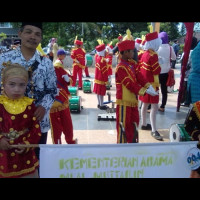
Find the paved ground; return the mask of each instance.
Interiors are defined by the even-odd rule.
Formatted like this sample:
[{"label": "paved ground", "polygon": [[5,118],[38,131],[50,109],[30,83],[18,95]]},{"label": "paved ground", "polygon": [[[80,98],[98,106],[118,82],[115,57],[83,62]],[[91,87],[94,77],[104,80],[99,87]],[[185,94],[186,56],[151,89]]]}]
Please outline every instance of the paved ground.
[{"label": "paved ground", "polygon": [[[102,113],[106,113],[106,111],[100,110],[97,107],[97,99],[96,94],[92,93],[83,93],[83,91],[79,91],[78,95],[81,96],[83,108],[79,114],[75,113],[71,113],[72,118],[73,122],[74,134],[74,138],[77,138],[79,144],[115,144],[117,139],[116,130],[116,121],[98,121],[97,118],[98,114]],[[169,130],[171,125],[175,123],[183,123],[186,117],[189,108],[184,107],[180,107],[180,111],[176,112],[178,92],[168,93],[168,99],[164,114],[158,111],[157,116],[157,126],[158,130],[163,137],[165,142],[169,142]],[[151,135],[149,131],[139,130],[139,143],[152,143],[163,142],[154,139]],[[180,64],[176,64],[175,75],[176,81],[175,90],[179,88],[180,78]],[[116,89],[114,81],[114,74],[112,80],[112,89],[108,90],[111,94],[111,100],[115,100],[115,91]],[[92,82],[94,79],[94,67],[90,67],[89,70],[91,78],[90,79]],[[51,136],[51,132],[49,130],[47,144],[52,144]],[[66,144],[64,137],[62,134],[62,143]],[[104,96],[104,101],[108,100],[108,96]]]}]

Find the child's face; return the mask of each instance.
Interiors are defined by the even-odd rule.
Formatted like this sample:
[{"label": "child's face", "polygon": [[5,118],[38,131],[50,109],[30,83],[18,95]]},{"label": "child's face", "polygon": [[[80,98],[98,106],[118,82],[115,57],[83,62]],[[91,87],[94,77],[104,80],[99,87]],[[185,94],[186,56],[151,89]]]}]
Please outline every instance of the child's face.
[{"label": "child's face", "polygon": [[25,80],[21,78],[17,77],[11,77],[7,79],[4,84],[4,91],[7,96],[11,99],[18,99],[24,96],[24,95],[26,88],[27,84]]},{"label": "child's face", "polygon": [[64,55],[58,55],[58,57],[60,60],[64,60],[66,56],[67,55],[62,54]]},{"label": "child's face", "polygon": [[134,54],[134,50],[128,50],[126,51],[125,52],[126,56],[128,59],[132,59]]}]

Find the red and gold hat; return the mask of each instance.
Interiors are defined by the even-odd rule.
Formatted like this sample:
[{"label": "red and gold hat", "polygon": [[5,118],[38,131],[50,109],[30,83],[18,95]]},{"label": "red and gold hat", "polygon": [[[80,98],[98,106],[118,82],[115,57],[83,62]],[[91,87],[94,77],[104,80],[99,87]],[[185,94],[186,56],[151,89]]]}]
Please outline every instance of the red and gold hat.
[{"label": "red and gold hat", "polygon": [[83,42],[79,40],[76,40],[74,44],[79,45],[83,45]]},{"label": "red and gold hat", "polygon": [[135,41],[133,40],[125,40],[123,41],[118,44],[118,48],[120,52],[122,51],[134,49],[135,47]]},{"label": "red and gold hat", "polygon": [[147,40],[145,41],[150,41],[158,38],[158,32],[156,32],[158,31],[146,34],[145,39]]},{"label": "red and gold hat", "polygon": [[137,38],[135,41],[136,43],[141,44],[142,43],[142,39]]},{"label": "red and gold hat", "polygon": [[96,50],[99,52],[103,51],[104,49],[105,51],[105,44],[101,44],[97,46],[96,45]]},{"label": "red and gold hat", "polygon": [[141,44],[142,45],[144,45],[146,42],[146,40],[143,40]]},{"label": "red and gold hat", "polygon": [[120,35],[118,38],[118,40],[122,39],[124,37]]}]

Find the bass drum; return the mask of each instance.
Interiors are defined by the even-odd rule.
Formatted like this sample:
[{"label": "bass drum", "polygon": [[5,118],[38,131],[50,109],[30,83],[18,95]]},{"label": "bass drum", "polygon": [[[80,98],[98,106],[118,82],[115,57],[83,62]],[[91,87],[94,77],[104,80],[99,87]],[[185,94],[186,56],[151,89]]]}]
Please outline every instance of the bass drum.
[{"label": "bass drum", "polygon": [[71,112],[75,112],[80,113],[81,111],[81,96],[72,96],[69,100],[69,107]]},{"label": "bass drum", "polygon": [[89,80],[84,80],[83,83],[83,92],[86,93],[92,93],[92,88],[93,82]]},{"label": "bass drum", "polygon": [[91,67],[93,63],[93,58],[90,54],[86,54],[86,66]]},{"label": "bass drum", "polygon": [[176,142],[187,141],[191,141],[191,138],[185,130],[184,125],[185,124],[172,124],[169,131],[169,136],[170,142]]}]

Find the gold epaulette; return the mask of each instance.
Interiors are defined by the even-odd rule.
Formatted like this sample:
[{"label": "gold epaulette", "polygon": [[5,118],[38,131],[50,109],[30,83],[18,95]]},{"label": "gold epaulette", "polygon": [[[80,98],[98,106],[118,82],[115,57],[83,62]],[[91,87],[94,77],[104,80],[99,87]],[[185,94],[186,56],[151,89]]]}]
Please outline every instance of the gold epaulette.
[{"label": "gold epaulette", "polygon": [[150,55],[151,56],[155,55],[156,54],[158,53],[154,51],[155,50],[149,49]]}]

